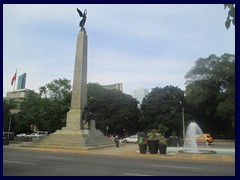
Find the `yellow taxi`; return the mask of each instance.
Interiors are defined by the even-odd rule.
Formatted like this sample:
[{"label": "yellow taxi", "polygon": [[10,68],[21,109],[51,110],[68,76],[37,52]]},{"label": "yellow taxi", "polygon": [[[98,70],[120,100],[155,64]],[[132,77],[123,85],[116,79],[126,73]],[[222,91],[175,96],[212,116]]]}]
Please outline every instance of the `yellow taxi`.
[{"label": "yellow taxi", "polygon": [[206,142],[208,144],[212,143],[213,141],[213,139],[210,134],[204,134],[204,136],[198,137],[200,136],[196,136],[196,139],[197,143],[201,143]]}]

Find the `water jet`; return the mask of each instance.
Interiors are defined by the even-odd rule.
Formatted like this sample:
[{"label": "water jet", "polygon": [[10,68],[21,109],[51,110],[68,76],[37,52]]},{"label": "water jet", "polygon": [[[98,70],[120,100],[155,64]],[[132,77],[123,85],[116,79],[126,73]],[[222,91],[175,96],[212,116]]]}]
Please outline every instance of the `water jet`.
[{"label": "water jet", "polygon": [[[200,154],[214,154],[217,152],[209,150],[209,145],[205,140],[205,138],[203,133],[201,129],[196,122],[192,122],[188,125],[187,129],[186,134],[185,140],[184,138],[184,143],[183,150],[178,151],[179,153],[183,153]],[[197,143],[197,139],[199,140]]]}]

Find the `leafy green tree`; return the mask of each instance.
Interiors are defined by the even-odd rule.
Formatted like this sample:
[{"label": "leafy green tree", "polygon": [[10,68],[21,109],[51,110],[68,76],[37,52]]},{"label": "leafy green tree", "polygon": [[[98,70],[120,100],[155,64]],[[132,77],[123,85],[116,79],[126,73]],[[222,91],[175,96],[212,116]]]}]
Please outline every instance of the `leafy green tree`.
[{"label": "leafy green tree", "polygon": [[47,127],[49,132],[53,132],[57,130],[57,129],[61,129],[61,127],[65,126],[66,122],[66,115],[69,110],[70,110],[71,96],[71,89],[70,80],[64,78],[62,79],[56,79],[46,85],[39,88],[40,94],[42,98],[42,102],[44,109],[45,107],[44,111],[48,116],[48,121],[43,121],[40,125]]},{"label": "leafy green tree", "polygon": [[3,131],[8,131],[8,129],[10,117],[11,115],[12,120],[14,120],[16,115],[14,113],[13,115],[11,111],[15,109],[19,106],[19,103],[14,99],[4,98],[3,101]]},{"label": "leafy green tree", "polygon": [[[28,94],[21,104],[21,110],[18,114],[18,118],[21,123],[19,132],[29,132],[35,127],[39,130],[46,130],[50,132],[54,132],[64,126],[66,122],[66,115],[70,108],[71,96],[70,87],[70,81],[65,79],[58,79],[51,82],[39,88],[40,94],[32,92],[28,93]],[[130,133],[136,133],[138,129],[138,114],[139,112],[137,107],[138,103],[136,99],[134,99],[129,95],[122,93],[121,91],[104,89],[103,87],[97,84],[88,84],[88,105],[90,109],[95,115],[97,128],[105,132],[107,125],[109,128],[109,133],[113,133],[122,134],[124,129]]]},{"label": "leafy green tree", "polygon": [[66,79],[57,79],[59,80],[54,80],[46,85],[39,88],[40,94],[37,94],[33,92],[29,93],[21,104],[21,110],[19,114],[19,119],[27,125],[25,128],[29,131],[35,127],[39,130],[45,130],[51,133],[64,126],[66,122],[66,114],[70,108],[71,96],[70,88],[71,89],[70,81]]},{"label": "leafy green tree", "polygon": [[42,86],[39,88],[40,94],[43,98],[47,98],[59,100],[66,100],[64,99],[69,98],[71,88],[70,81],[70,80],[64,78],[62,79],[56,79],[49,83],[44,86]]},{"label": "leafy green tree", "polygon": [[138,132],[138,115],[139,111],[137,107],[138,101],[130,96],[120,91],[116,90],[112,90],[106,89],[96,83],[88,83],[88,105],[93,113],[95,114],[96,118],[96,127],[105,133],[106,129],[107,125],[109,128],[108,134],[123,134],[125,129],[130,134]]},{"label": "leafy green tree", "polygon": [[20,111],[18,114],[18,120],[21,125],[21,129],[23,133],[24,132],[30,133],[32,128],[36,126],[38,126],[38,121],[43,118],[41,103],[42,103],[42,100],[39,94],[37,94],[33,91],[29,91],[25,98],[21,103],[20,107]]},{"label": "leafy green tree", "polygon": [[227,7],[229,9],[227,19],[225,22],[225,26],[228,30],[231,24],[232,23],[235,27],[235,5],[233,4],[224,4],[224,8],[226,9]]},{"label": "leafy green tree", "polygon": [[[211,131],[216,134],[224,133],[227,129],[230,132],[234,132],[235,124],[235,62],[235,56],[230,54],[225,54],[219,57],[215,55],[211,55],[207,58],[201,58],[197,60],[194,67],[187,73],[185,77],[187,81],[186,92],[186,98],[191,108],[191,113],[194,118],[200,125],[205,131]],[[233,136],[234,134],[228,135],[229,136]]]},{"label": "leafy green tree", "polygon": [[177,87],[169,86],[165,86],[167,87],[161,88],[157,87],[153,89],[152,90],[143,100],[141,107],[142,113],[142,115],[140,119],[139,124],[142,130],[158,129],[159,127],[163,132],[162,133],[166,132],[166,135],[170,135],[174,130],[179,136],[182,132],[182,121],[181,106],[180,102],[184,102],[184,91]]}]

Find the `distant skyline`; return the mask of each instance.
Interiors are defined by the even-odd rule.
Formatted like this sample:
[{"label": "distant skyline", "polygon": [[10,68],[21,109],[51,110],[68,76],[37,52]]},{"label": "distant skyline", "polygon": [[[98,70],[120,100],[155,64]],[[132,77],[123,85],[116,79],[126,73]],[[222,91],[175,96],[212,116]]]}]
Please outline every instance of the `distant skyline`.
[{"label": "distant skyline", "polygon": [[134,89],[131,94],[133,98],[136,98],[139,103],[142,104],[143,99],[147,94],[148,96],[149,90],[148,89],[140,88],[136,88],[138,89]]},{"label": "distant skyline", "polygon": [[27,75],[28,74],[24,73],[19,76],[18,77],[16,84],[17,82],[17,89],[25,89],[26,79]]},{"label": "distant skyline", "polygon": [[123,83],[123,92],[129,94],[135,89],[139,88],[150,89],[157,87],[164,87],[168,85],[177,86],[183,90],[185,89],[185,74],[195,65],[195,61],[200,58],[206,58],[211,54],[215,54],[219,57],[225,53],[235,54],[235,26],[231,26],[228,31],[224,26],[228,11],[224,9],[223,4],[106,4],[3,4],[3,97],[8,91],[12,91],[11,81],[17,68],[18,72],[17,76],[27,72],[26,89],[32,89],[38,92],[38,88],[58,78],[66,78],[72,81],[73,75],[76,49],[77,35],[80,30],[79,23],[81,19],[78,14],[76,8],[82,10],[87,9],[87,20],[85,24],[85,28],[88,36],[88,82],[97,83],[104,85],[119,83]]}]

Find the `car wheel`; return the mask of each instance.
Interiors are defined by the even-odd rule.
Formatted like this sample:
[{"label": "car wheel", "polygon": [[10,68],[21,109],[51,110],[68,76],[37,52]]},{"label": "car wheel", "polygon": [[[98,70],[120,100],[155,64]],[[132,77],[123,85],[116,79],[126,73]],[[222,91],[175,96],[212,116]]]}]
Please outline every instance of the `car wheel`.
[{"label": "car wheel", "polygon": [[127,143],[127,140],[124,140],[121,142],[126,143]]}]

